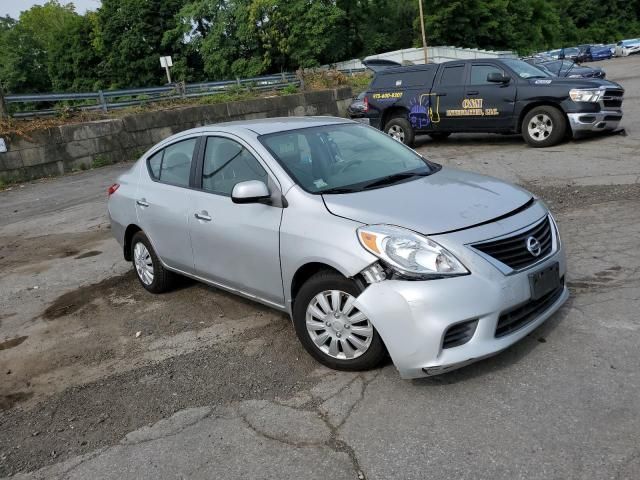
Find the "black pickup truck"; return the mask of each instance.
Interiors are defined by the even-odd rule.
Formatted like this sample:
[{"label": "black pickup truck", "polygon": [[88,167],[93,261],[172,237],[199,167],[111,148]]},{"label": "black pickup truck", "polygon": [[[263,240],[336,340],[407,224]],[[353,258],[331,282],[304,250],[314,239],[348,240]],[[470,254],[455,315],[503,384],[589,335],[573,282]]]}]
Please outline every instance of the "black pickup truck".
[{"label": "black pickup truck", "polygon": [[545,147],[557,144],[567,135],[616,129],[622,118],[623,87],[615,83],[599,79],[565,78],[555,77],[521,60],[500,58],[454,61],[438,64],[394,66],[377,71],[367,91],[359,120],[378,128],[408,145],[412,145],[416,134],[427,134],[436,139],[443,139],[456,132],[520,133],[532,147]]}]

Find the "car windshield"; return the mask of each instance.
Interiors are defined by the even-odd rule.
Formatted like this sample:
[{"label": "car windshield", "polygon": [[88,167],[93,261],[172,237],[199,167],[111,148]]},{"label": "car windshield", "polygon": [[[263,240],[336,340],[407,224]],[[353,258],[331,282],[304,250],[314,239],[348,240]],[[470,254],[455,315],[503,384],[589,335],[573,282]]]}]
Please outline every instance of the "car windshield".
[{"label": "car windshield", "polygon": [[535,66],[521,60],[513,59],[502,59],[502,62],[508,66],[512,70],[521,78],[525,79],[534,78],[548,78],[550,75]]},{"label": "car windshield", "polygon": [[438,165],[430,163],[410,149],[387,135],[367,126],[356,124],[336,124],[279,132],[260,136],[259,140],[302,188],[309,192],[317,194],[328,193],[349,193],[405,181],[415,177],[428,175],[439,169]]}]

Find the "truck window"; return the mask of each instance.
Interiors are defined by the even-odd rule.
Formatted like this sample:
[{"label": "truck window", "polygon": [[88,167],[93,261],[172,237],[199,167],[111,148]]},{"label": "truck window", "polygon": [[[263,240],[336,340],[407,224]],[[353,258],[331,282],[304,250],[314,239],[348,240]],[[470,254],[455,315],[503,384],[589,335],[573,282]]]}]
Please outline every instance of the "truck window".
[{"label": "truck window", "polygon": [[464,84],[464,65],[446,66],[443,71],[440,83],[442,85],[460,85]]},{"label": "truck window", "polygon": [[396,88],[413,87],[429,85],[432,83],[434,74],[435,68],[428,68],[405,72],[398,72],[382,73],[377,75],[374,84],[375,88]]},{"label": "truck window", "polygon": [[505,74],[503,70],[495,66],[491,65],[472,65],[471,68],[470,81],[470,85],[476,85],[491,84],[487,80],[487,75],[490,73],[496,72],[501,74]]}]

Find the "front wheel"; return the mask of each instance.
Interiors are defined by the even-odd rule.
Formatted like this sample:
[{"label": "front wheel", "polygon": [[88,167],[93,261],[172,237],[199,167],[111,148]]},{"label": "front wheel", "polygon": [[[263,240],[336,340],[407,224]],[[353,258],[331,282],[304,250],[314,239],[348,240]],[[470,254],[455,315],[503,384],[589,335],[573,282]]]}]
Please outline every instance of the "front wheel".
[{"label": "front wheel", "polygon": [[541,106],[533,108],[524,118],[522,125],[522,134],[525,140],[530,146],[538,148],[553,146],[561,142],[565,135],[567,124],[565,117],[557,108],[550,106]]},{"label": "front wheel", "polygon": [[308,353],[321,363],[335,370],[358,371],[367,370],[377,367],[385,357],[386,351],[382,340],[366,315],[354,306],[355,299],[361,292],[361,288],[352,280],[346,278],[335,272],[325,271],[314,275],[303,285],[295,299],[293,311],[293,320],[297,336]]},{"label": "front wheel", "polygon": [[413,146],[415,138],[415,132],[410,122],[404,117],[394,117],[385,126],[384,132],[391,136],[393,138],[409,146]]}]

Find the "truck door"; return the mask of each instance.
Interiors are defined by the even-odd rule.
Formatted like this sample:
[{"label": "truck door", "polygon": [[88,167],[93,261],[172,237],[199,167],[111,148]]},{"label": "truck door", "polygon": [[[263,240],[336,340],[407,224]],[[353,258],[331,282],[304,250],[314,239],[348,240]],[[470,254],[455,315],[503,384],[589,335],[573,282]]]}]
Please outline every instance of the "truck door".
[{"label": "truck door", "polygon": [[498,73],[503,76],[510,74],[497,64],[486,62],[474,62],[470,64],[462,109],[466,116],[469,127],[475,130],[489,131],[500,130],[507,130],[512,126],[516,95],[516,86],[513,78],[508,82],[501,83],[487,81],[488,75],[492,73]]},{"label": "truck door", "polygon": [[431,119],[432,131],[465,131],[465,118],[454,114],[461,109],[461,105],[465,97],[465,77],[466,63],[448,63],[440,69],[429,98],[432,110]]}]

